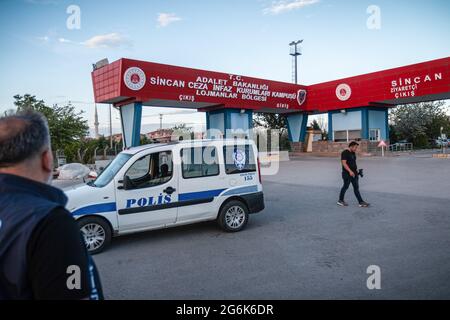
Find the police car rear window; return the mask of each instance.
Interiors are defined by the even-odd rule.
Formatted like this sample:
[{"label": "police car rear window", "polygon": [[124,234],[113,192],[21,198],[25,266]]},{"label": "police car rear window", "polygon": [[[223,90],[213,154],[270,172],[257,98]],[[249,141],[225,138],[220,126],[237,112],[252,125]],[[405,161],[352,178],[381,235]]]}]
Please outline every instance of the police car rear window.
[{"label": "police car rear window", "polygon": [[257,165],[252,146],[250,145],[234,145],[232,146],[224,146],[223,149],[225,161],[225,170],[227,174],[234,174],[248,172],[256,172]]},{"label": "police car rear window", "polygon": [[184,179],[197,178],[201,177],[214,176],[219,174],[219,164],[218,160],[217,151],[215,147],[208,146],[210,147],[200,147],[184,148],[181,150],[182,166],[182,174]]}]

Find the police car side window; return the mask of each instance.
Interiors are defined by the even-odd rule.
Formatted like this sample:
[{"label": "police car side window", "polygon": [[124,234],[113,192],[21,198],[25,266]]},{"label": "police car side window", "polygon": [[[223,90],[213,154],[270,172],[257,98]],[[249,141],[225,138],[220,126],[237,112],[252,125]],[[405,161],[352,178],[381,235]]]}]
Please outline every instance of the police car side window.
[{"label": "police car side window", "polygon": [[171,180],[173,172],[173,164],[171,151],[164,151],[162,152],[149,154],[137,160],[127,171],[126,176],[130,179],[131,189],[145,188],[152,187],[165,183]]},{"label": "police car side window", "polygon": [[127,172],[127,176],[132,180],[137,179],[143,177],[148,173],[151,156],[150,154],[139,159],[131,166]]},{"label": "police car side window", "polygon": [[217,151],[215,147],[210,146],[208,147],[200,147],[184,148],[181,150],[182,166],[182,175],[184,179],[196,178],[203,177],[211,176],[215,176],[219,174],[219,164],[218,160]]},{"label": "police car side window", "polygon": [[234,174],[248,172],[256,172],[257,165],[252,146],[250,145],[231,145],[229,146],[224,146],[223,149],[225,161],[225,170],[227,174]]}]

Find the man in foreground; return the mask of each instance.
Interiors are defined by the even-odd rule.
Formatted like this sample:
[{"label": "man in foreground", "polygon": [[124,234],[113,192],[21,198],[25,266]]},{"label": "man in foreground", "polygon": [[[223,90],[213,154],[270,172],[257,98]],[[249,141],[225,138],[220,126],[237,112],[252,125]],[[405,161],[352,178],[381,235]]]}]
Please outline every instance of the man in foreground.
[{"label": "man in foreground", "polygon": [[353,187],[355,195],[358,201],[360,207],[368,207],[370,203],[368,203],[363,200],[359,191],[359,185],[358,170],[356,162],[356,152],[359,145],[357,142],[351,142],[348,148],[341,153],[342,175],[343,180],[344,184],[340,192],[339,201],[336,203],[340,206],[349,206],[344,200],[345,194],[351,182]]},{"label": "man in foreground", "polygon": [[52,179],[53,159],[47,121],[41,114],[31,111],[20,113],[0,118],[0,299],[103,299],[103,294],[96,268],[86,249],[77,224],[65,207],[67,199],[62,191],[49,185]]}]

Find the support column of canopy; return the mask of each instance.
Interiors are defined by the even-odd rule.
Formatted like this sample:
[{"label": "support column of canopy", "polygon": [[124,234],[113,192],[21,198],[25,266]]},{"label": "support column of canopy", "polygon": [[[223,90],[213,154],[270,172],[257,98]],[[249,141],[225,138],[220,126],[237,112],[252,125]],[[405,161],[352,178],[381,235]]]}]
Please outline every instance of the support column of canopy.
[{"label": "support column of canopy", "polygon": [[142,103],[138,102],[134,102],[120,107],[120,112],[122,129],[124,148],[134,147],[140,145],[140,136],[142,113]]}]

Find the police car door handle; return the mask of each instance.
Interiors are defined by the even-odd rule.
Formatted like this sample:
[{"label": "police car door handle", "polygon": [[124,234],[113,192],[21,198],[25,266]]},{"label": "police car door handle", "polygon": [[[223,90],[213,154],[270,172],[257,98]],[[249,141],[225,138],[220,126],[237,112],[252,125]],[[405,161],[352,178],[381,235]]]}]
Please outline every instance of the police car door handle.
[{"label": "police car door handle", "polygon": [[168,188],[167,186],[167,188],[163,190],[163,192],[169,194],[169,195],[176,191],[176,189],[169,186]]}]

